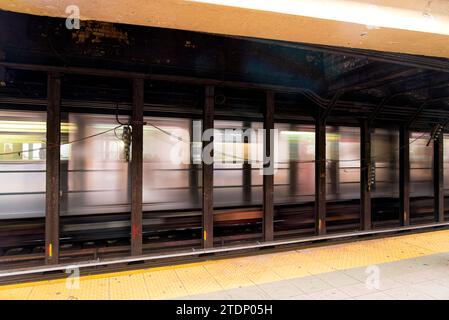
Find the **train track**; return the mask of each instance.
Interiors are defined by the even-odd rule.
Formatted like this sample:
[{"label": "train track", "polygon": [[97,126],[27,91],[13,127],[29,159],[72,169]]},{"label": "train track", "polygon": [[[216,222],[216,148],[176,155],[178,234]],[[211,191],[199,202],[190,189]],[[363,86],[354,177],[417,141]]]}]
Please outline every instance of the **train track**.
[{"label": "train track", "polygon": [[[256,208],[232,208],[217,210],[216,221],[216,234],[214,238],[214,247],[221,248],[219,252],[201,252],[201,216],[189,212],[176,223],[172,221],[162,230],[154,231],[154,225],[144,226],[144,241],[143,246],[144,254],[164,256],[168,254],[174,257],[161,258],[157,263],[154,259],[122,263],[120,268],[132,268],[131,264],[139,262],[139,267],[153,266],[159,263],[177,263],[200,259],[202,255],[214,256],[232,255],[241,250],[245,254],[254,251],[266,250],[271,247],[308,246],[316,243],[331,242],[338,240],[363,236],[378,236],[392,233],[396,234],[405,231],[399,227],[399,220],[374,221],[374,229],[372,233],[363,234],[357,233],[359,229],[359,206],[356,201],[342,201],[328,204],[328,236],[322,239],[314,236],[315,229],[312,203],[308,203],[300,205],[288,204],[276,206],[275,225],[275,242],[271,245],[258,247],[262,242],[261,210]],[[129,235],[129,225],[125,223],[120,227],[107,230],[92,228],[85,230],[74,226],[90,225],[95,223],[106,224],[116,222],[124,223],[129,217],[128,213],[123,215],[80,217],[69,217],[62,225],[71,226],[68,232],[62,233],[65,237],[61,240],[60,260],[62,264],[80,263],[84,261],[114,261],[130,254]],[[18,225],[10,221],[1,227],[10,230],[22,243],[10,244],[10,248],[4,248],[0,256],[0,267],[4,272],[29,268],[38,270],[44,263],[43,221],[32,220],[26,222],[21,219]],[[420,213],[415,216],[414,223],[421,224],[431,223],[432,212],[424,206]],[[394,208],[391,204],[394,199],[383,199],[384,204],[374,203],[384,209],[380,212],[388,217],[394,217],[394,210],[386,214],[385,207]],[[93,268],[93,272],[116,270],[117,263],[110,267],[106,264]],[[48,273],[42,273],[34,279],[46,279]],[[59,272],[51,271],[48,276],[64,276]],[[29,278],[16,276],[13,281],[25,281]],[[422,230],[422,226],[413,226],[411,230]],[[1,233],[10,241],[14,238],[7,234]],[[176,256],[177,254],[188,251],[189,255]],[[427,228],[444,226],[432,224]],[[5,281],[5,277],[0,277],[0,283]],[[42,239],[34,245],[36,238]],[[243,220],[242,213],[248,213]],[[234,250],[243,245],[243,249]],[[392,232],[388,227],[395,227]],[[425,202],[429,199],[418,199]],[[87,268],[89,274],[91,268]]]},{"label": "train track", "polygon": [[136,257],[120,257],[80,262],[73,261],[69,264],[65,263],[56,266],[24,267],[19,269],[0,271],[0,285],[25,282],[67,278],[66,270],[76,267],[80,269],[80,275],[84,276],[109,272],[114,272],[138,269],[152,268],[162,266],[219,259],[270,253],[343,243],[358,240],[363,240],[394,236],[406,233],[416,233],[436,230],[449,229],[449,222],[434,224],[424,224],[405,227],[381,228],[376,230],[336,233],[323,236],[313,236],[253,244],[247,244],[207,249],[201,249],[175,252],[171,253],[145,255]]}]

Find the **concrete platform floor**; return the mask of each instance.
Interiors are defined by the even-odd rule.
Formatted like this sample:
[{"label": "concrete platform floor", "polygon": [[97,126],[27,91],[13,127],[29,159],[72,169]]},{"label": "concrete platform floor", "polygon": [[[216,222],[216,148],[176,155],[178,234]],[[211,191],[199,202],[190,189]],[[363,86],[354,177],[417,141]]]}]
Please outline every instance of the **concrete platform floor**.
[{"label": "concrete platform floor", "polygon": [[449,299],[449,230],[445,230],[380,239],[360,241],[323,247],[288,251],[279,253],[210,261],[180,265],[81,277],[79,282],[65,279],[0,286],[0,299],[220,299],[397,299]]}]

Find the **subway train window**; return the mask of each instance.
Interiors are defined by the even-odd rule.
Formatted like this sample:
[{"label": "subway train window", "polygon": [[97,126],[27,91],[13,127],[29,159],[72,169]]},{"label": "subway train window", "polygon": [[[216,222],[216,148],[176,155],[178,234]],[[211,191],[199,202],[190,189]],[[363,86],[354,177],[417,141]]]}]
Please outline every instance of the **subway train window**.
[{"label": "subway train window", "polygon": [[289,179],[290,165],[289,161],[290,157],[289,150],[289,142],[281,132],[287,132],[290,128],[289,124],[285,124],[275,123],[275,128],[278,132],[278,136],[276,138],[275,143],[277,143],[275,154],[275,158],[276,164],[275,166],[276,170],[274,176],[274,200],[275,204],[288,202],[290,197],[289,192]]},{"label": "subway train window", "polygon": [[360,166],[360,129],[356,127],[340,127],[328,126],[326,129],[326,138],[327,180],[327,200],[333,200],[356,199],[360,199],[360,174],[359,170]]},{"label": "subway train window", "polygon": [[275,127],[278,131],[277,167],[278,169],[275,174],[274,199],[275,205],[275,221],[274,228],[276,238],[282,238],[290,236],[293,234],[313,234],[314,228],[315,160],[315,137],[314,126],[307,125],[281,124],[276,123]]},{"label": "subway train window", "polygon": [[445,215],[449,215],[449,134],[444,134],[444,143],[443,148],[444,156],[443,154],[444,160],[444,195],[445,199],[444,204]]},{"label": "subway train window", "polygon": [[329,232],[336,232],[346,230],[355,230],[359,228],[360,216],[360,128],[356,127],[330,126],[326,126],[326,159],[327,193],[326,197],[327,203],[327,216],[326,221]]},{"label": "subway train window", "polygon": [[200,208],[199,196],[190,197],[192,193],[198,193],[198,189],[193,186],[191,191],[189,186],[191,158],[191,128],[192,121],[188,119],[162,118],[153,118],[147,117],[143,120],[148,123],[144,128],[143,159],[143,207],[144,211],[151,211],[171,209],[175,209]]},{"label": "subway train window", "polygon": [[214,121],[215,132],[214,141],[214,206],[217,207],[229,205],[241,205],[244,199],[242,183],[243,175],[243,165],[245,161],[243,134],[243,126],[242,122],[232,121]]},{"label": "subway train window", "polygon": [[262,205],[262,191],[263,181],[261,172],[262,164],[261,165],[263,152],[261,134],[256,131],[263,127],[261,123],[257,123],[229,121],[223,121],[219,120],[214,122],[215,129],[214,146],[214,206],[218,207],[222,206]]},{"label": "subway train window", "polygon": [[61,133],[61,143],[70,142],[61,154],[61,207],[60,211],[62,216],[114,213],[125,213],[130,211],[130,203],[128,167],[129,163],[125,161],[124,144],[122,138],[123,128],[113,130],[118,124],[114,116],[86,114],[69,113],[67,118],[71,129]]},{"label": "subway train window", "polygon": [[0,185],[0,213],[1,219],[9,219],[43,217],[45,214],[45,175],[46,167],[45,160],[46,154],[45,150],[46,144],[46,112],[14,111],[0,110],[0,179],[2,182]]},{"label": "subway train window", "polygon": [[11,254],[25,254],[31,251],[26,247],[31,245],[36,252],[42,251],[43,247],[38,245],[43,244],[45,237],[45,226],[43,220],[45,213],[46,167],[46,112],[41,112],[0,110],[0,181],[0,221],[0,255],[4,252]]},{"label": "subway train window", "polygon": [[[249,141],[253,151],[250,156],[251,156],[251,164],[247,167],[251,168],[251,176],[250,180],[251,190],[251,203],[254,205],[261,205],[263,201],[263,175],[260,173],[263,168],[263,154],[262,141],[256,141],[256,139],[252,139],[255,141]],[[263,129],[263,122],[253,122],[248,125],[255,133]]]},{"label": "subway train window", "polygon": [[193,247],[201,246],[201,232],[202,228],[201,207],[201,121],[188,119],[176,118],[144,117],[145,124],[143,132],[143,234],[144,251],[150,251],[164,243],[165,248],[180,246]]},{"label": "subway train window", "polygon": [[[73,249],[80,245],[81,241],[91,240],[84,245],[88,246],[95,244],[103,246],[129,245],[129,239],[131,202],[129,168],[129,153],[125,146],[124,127],[119,127],[119,123],[114,115],[63,112],[61,116],[63,123],[61,128],[60,181],[60,232],[62,248]],[[120,116],[120,122],[128,123],[128,116]],[[64,129],[64,122],[67,122],[67,129]]]},{"label": "subway train window", "polygon": [[275,203],[302,203],[314,201],[315,187],[315,135],[313,126],[301,125],[279,124],[275,124],[275,128],[278,129],[278,149],[277,166],[278,170],[275,176],[275,192],[274,199]]},{"label": "subway train window", "polygon": [[433,198],[433,143],[431,143],[427,146],[430,136],[428,133],[412,132],[410,139],[410,217],[412,223],[424,223],[433,220],[433,211],[434,209]]},{"label": "subway train window", "polygon": [[376,128],[371,135],[372,146],[371,153],[371,160],[375,170],[373,176],[371,176],[372,182],[370,187],[372,199],[372,216],[373,222],[380,226],[386,226],[388,223],[399,224],[399,134],[398,130],[386,129],[380,129]]},{"label": "subway train window", "polygon": [[215,243],[223,244],[235,241],[261,239],[262,208],[262,177],[261,172],[262,146],[261,137],[256,130],[262,128],[262,123],[217,120],[213,122],[215,127],[214,146],[214,229]]}]

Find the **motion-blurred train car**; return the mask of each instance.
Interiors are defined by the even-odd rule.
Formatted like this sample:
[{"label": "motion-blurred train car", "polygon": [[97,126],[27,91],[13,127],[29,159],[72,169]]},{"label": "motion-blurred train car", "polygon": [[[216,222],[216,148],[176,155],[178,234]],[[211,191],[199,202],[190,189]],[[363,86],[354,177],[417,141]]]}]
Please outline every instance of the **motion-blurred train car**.
[{"label": "motion-blurred train car", "polygon": [[[118,119],[112,114],[65,113],[62,123],[60,206],[62,243],[74,241],[124,239],[129,237],[130,188],[129,162],[125,160],[125,144],[122,138],[124,127],[116,128],[120,122],[125,123],[130,119],[123,116]],[[151,242],[183,241],[200,244],[201,230],[201,137],[194,132],[201,132],[201,121],[187,118],[146,117],[144,126],[143,175],[144,241]],[[45,148],[52,147],[46,145],[45,113],[0,111],[0,221],[9,228],[8,237],[0,236],[1,247],[6,248],[21,244],[32,245],[43,241],[43,220],[45,209]],[[245,129],[261,129],[262,122],[215,120],[216,136],[214,140],[214,230],[216,243],[261,239],[262,219],[262,186],[261,163],[252,161],[262,158],[262,153],[251,154],[247,151],[261,142],[242,136]],[[314,125],[277,123],[274,186],[275,216],[275,234],[278,238],[295,234],[314,234],[315,162],[315,140]],[[359,229],[360,214],[360,129],[355,127],[328,126],[326,154],[327,196],[327,222],[329,232]],[[377,128],[372,134],[372,153],[375,170],[372,177],[373,205],[373,221],[379,225],[399,222],[398,183],[398,131]],[[413,133],[410,146],[411,172],[412,219],[420,219],[426,216],[432,203],[432,147],[425,147],[427,137]],[[37,229],[31,233],[24,231],[33,225]],[[11,230],[12,223],[19,227]]]}]

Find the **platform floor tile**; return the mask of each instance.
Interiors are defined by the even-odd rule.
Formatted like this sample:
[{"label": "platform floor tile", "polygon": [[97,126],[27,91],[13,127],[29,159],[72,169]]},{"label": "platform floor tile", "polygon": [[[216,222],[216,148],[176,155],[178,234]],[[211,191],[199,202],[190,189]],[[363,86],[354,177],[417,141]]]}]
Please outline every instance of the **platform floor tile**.
[{"label": "platform floor tile", "polygon": [[31,287],[13,288],[5,290],[0,290],[0,300],[20,300],[29,299],[30,295],[34,288],[34,287],[29,286]]},{"label": "platform floor tile", "polygon": [[127,274],[129,275],[116,276],[109,278],[109,283],[111,290],[109,290],[110,294],[110,298],[116,300],[146,300],[150,299],[150,295],[146,286],[144,278],[142,274]]},{"label": "platform floor tile", "polygon": [[109,299],[109,279],[86,279],[80,278],[78,283],[74,280],[68,279],[63,282],[57,281],[51,281],[46,284],[41,284],[33,287],[27,299],[36,300],[91,300],[89,299],[105,300]]},{"label": "platform floor tile", "polygon": [[[78,284],[72,279],[64,279],[0,286],[0,299],[201,299],[371,299],[389,298],[394,299],[449,299],[449,230],[431,232],[352,242],[350,243],[242,257],[224,259],[170,266],[81,277]],[[376,288],[369,287],[366,282],[373,270],[378,272],[380,280]]]},{"label": "platform floor tile", "polygon": [[204,266],[193,266],[195,267],[179,268],[175,270],[177,274],[189,295],[194,295],[217,291],[224,289],[212,275],[208,273]]},{"label": "platform floor tile", "polygon": [[142,274],[144,278],[145,286],[147,288],[149,295],[151,299],[170,299],[177,296],[187,296],[188,293],[183,283],[174,270],[161,270]]},{"label": "platform floor tile", "polygon": [[210,264],[205,266],[205,268],[214,278],[223,289],[230,289],[248,286],[255,285],[245,273],[240,271],[238,267],[234,265],[229,263],[225,263],[224,265],[214,264]]}]

